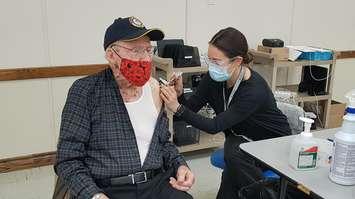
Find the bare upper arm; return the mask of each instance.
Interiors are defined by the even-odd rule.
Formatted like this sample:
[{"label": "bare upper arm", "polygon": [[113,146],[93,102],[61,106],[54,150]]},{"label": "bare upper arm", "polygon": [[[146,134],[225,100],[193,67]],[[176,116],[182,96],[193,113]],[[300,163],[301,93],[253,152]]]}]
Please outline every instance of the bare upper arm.
[{"label": "bare upper arm", "polygon": [[160,97],[160,86],[158,82],[155,78],[151,77],[149,81],[149,83],[151,87],[153,100],[156,108],[159,113],[162,106],[162,99]]}]

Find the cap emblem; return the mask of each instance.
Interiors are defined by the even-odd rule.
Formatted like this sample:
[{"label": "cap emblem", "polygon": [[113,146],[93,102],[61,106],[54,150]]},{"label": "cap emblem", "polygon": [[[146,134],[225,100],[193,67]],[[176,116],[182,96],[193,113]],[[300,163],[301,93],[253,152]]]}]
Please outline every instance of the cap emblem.
[{"label": "cap emblem", "polygon": [[139,28],[143,28],[144,26],[142,22],[138,19],[137,18],[132,16],[133,17],[129,17],[129,20],[130,24],[134,26]]}]

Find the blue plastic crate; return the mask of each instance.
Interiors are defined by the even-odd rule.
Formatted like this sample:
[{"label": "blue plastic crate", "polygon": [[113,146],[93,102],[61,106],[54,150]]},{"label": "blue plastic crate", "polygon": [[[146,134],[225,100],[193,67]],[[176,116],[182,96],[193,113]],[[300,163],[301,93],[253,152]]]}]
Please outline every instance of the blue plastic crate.
[{"label": "blue plastic crate", "polygon": [[330,52],[302,52],[302,53],[299,58],[299,59],[306,60],[331,60],[332,58],[332,53]]},{"label": "blue plastic crate", "polygon": [[320,49],[319,51],[315,49],[314,51],[310,52],[302,52],[298,59],[307,60],[329,60],[333,59],[332,51],[329,51]]}]

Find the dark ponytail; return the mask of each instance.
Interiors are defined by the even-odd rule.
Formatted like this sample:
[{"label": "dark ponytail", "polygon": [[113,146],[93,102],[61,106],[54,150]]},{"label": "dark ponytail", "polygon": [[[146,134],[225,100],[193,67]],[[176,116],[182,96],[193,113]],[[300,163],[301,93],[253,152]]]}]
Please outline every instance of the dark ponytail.
[{"label": "dark ponytail", "polygon": [[213,45],[224,53],[226,57],[231,58],[235,58],[233,57],[239,56],[243,58],[243,64],[248,64],[253,60],[253,56],[249,53],[248,52],[248,44],[246,39],[244,35],[238,30],[234,28],[230,27],[223,29],[218,32],[214,35],[209,43],[209,44]]},{"label": "dark ponytail", "polygon": [[246,52],[248,53],[244,56],[246,57],[243,57],[243,64],[249,65],[247,64],[249,64],[253,61],[254,57],[250,52]]}]

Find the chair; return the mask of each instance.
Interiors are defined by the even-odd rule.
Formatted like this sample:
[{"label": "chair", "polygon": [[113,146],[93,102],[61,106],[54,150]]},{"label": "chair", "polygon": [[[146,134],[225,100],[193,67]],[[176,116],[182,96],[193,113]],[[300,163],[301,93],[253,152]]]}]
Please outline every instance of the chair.
[{"label": "chair", "polygon": [[[305,111],[300,107],[296,105],[290,104],[283,102],[277,102],[277,106],[285,116],[286,116],[290,126],[292,133],[292,134],[296,134],[300,133],[303,129],[303,122],[299,121],[299,117],[304,117],[305,115]],[[212,165],[223,170],[225,168],[224,155],[224,147],[213,152],[210,157],[210,161]],[[271,170],[267,170],[263,172],[263,176],[268,179],[279,179],[279,176]]]},{"label": "chair", "polygon": [[71,198],[71,196],[70,192],[68,188],[69,187],[65,185],[62,179],[57,176],[56,177],[56,182],[54,192],[52,198],[53,199],[67,199]]},{"label": "chair", "polygon": [[285,116],[286,116],[291,129],[292,134],[294,135],[299,133],[303,131],[304,126],[303,122],[299,120],[299,117],[305,117],[306,114],[302,107],[295,105],[283,102],[277,102],[277,106]]},{"label": "chair", "polygon": [[[225,168],[224,153],[224,148],[220,148],[222,149],[218,149],[212,153],[210,157],[210,161],[212,165],[223,170]],[[267,179],[279,179],[279,176],[277,174],[270,170],[267,170],[263,172],[263,176]]]}]

